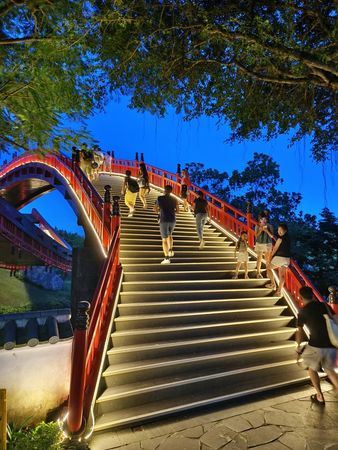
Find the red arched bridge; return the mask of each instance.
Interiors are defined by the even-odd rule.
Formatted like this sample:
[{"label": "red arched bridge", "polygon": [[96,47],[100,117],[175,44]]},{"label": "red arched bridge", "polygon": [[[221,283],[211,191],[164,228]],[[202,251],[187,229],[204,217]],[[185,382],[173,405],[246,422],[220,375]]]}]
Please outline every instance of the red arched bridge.
[{"label": "red arched bridge", "polygon": [[[253,278],[233,280],[231,276],[235,267],[234,244],[242,229],[248,232],[250,248],[249,273],[255,268],[255,254],[253,250],[255,221],[250,212],[245,213],[206,192],[211,220],[205,229],[206,248],[199,250],[194,220],[190,212],[179,212],[174,234],[175,255],[170,265],[160,265],[162,250],[155,212],[151,208],[143,209],[138,203],[134,217],[128,218],[122,201],[120,217],[119,200],[124,173],[128,169],[137,177],[138,160],[111,159],[104,166],[98,180],[91,184],[76,162],[60,155],[25,154],[0,169],[0,187],[4,199],[16,210],[52,189],[57,189],[70,204],[83,225],[93,247],[101,253],[103,261],[92,298],[82,297],[76,311],[72,369],[67,426],[70,433],[75,434],[85,430],[97,432],[128,424],[140,423],[157,417],[304,381],[307,375],[295,364],[293,335],[295,330],[295,318],[299,304],[298,291],[302,285],[311,285],[317,298],[322,301],[319,294],[293,260],[287,271],[285,287],[280,298],[264,285],[269,280]],[[146,164],[151,187],[148,202],[154,202],[164,186],[170,184],[175,195],[179,196],[181,176]],[[187,199],[192,203],[199,187],[192,185]]]}]

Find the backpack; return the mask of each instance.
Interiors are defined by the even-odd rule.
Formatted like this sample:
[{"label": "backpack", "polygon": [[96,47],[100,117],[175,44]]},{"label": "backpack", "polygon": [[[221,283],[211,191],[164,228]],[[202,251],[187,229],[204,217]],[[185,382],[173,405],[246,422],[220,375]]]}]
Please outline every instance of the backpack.
[{"label": "backpack", "polygon": [[129,178],[127,182],[129,192],[135,193],[139,192],[139,186],[136,180]]}]

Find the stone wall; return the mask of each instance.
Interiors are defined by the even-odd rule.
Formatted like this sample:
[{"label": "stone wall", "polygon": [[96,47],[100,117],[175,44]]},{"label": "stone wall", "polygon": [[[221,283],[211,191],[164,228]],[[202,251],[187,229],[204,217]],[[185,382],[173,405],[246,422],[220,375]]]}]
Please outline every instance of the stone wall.
[{"label": "stone wall", "polygon": [[0,388],[7,389],[8,413],[8,421],[18,425],[35,423],[46,418],[47,413],[62,404],[68,397],[70,378],[72,339],[54,344],[41,344],[33,348],[25,346],[8,350],[0,350]]},{"label": "stone wall", "polygon": [[32,266],[30,269],[22,273],[22,277],[27,280],[37,285],[49,290],[58,290],[62,289],[64,285],[64,281],[58,269],[50,268],[49,267],[47,271],[45,266]]}]

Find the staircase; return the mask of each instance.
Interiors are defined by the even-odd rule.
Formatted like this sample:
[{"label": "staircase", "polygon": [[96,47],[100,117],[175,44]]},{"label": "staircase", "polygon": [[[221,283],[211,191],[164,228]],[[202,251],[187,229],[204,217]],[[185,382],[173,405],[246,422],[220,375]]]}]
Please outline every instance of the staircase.
[{"label": "staircase", "polygon": [[[307,375],[295,364],[293,336],[294,332],[293,316],[283,299],[271,295],[271,290],[264,287],[268,279],[255,279],[255,261],[249,261],[249,279],[232,280],[232,274],[235,267],[234,243],[213,226],[205,226],[206,247],[200,251],[193,215],[182,210],[178,216],[174,236],[174,256],[170,265],[160,265],[163,257],[159,227],[152,207],[159,193],[153,189],[148,197],[148,209],[144,210],[138,198],[135,216],[127,219],[127,210],[121,199],[121,259],[124,274],[117,314],[111,335],[95,408],[95,432],[143,422],[165,415],[303,381]],[[120,194],[122,177],[103,175],[95,186],[102,196],[104,184],[111,184],[114,194]]]}]

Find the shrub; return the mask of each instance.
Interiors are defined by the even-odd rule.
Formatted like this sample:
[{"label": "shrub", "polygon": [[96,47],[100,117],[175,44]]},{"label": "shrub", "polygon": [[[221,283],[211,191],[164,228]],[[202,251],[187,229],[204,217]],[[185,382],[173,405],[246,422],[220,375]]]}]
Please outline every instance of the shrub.
[{"label": "shrub", "polygon": [[54,422],[47,423],[42,422],[33,428],[27,428],[13,429],[8,426],[8,450],[58,450],[62,448],[61,444],[63,437],[61,430],[58,423]]}]

